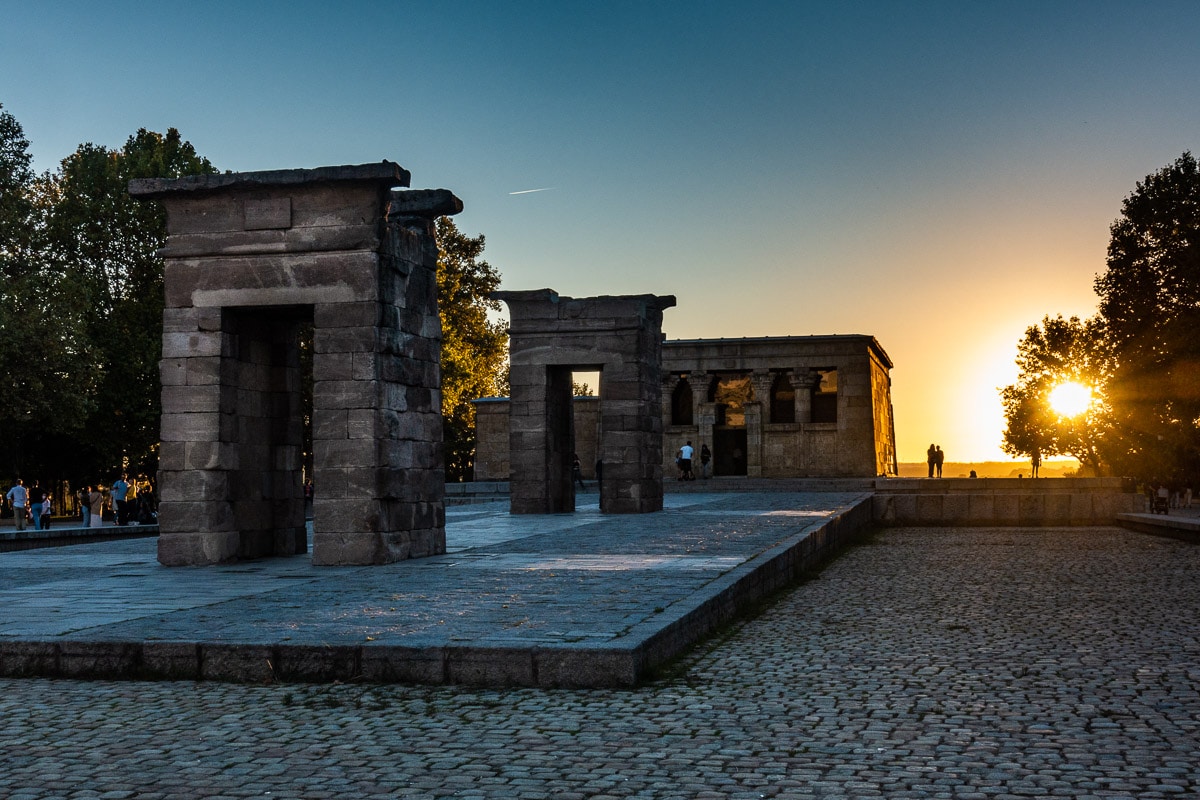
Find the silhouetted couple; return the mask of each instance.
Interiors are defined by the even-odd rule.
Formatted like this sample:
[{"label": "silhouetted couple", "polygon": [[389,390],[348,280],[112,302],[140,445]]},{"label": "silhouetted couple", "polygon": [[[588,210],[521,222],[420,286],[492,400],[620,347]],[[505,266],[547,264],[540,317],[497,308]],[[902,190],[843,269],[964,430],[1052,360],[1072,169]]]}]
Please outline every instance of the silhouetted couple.
[{"label": "silhouetted couple", "polygon": [[944,458],[944,454],[941,447],[932,443],[927,451],[928,477],[931,478],[935,477],[935,471],[937,479],[942,477]]}]

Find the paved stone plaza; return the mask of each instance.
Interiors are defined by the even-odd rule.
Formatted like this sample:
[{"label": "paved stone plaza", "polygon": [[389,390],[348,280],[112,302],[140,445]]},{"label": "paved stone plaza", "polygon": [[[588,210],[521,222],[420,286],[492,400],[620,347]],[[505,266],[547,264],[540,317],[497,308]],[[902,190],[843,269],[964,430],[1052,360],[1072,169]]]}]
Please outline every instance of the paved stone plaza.
[{"label": "paved stone plaza", "polygon": [[[563,798],[642,797],[1135,798],[1188,797],[1200,794],[1200,550],[1184,543],[1113,528],[970,529],[889,529],[843,555],[817,578],[790,591],[761,615],[698,648],[669,675],[637,690],[493,690],[339,684],[254,686],[185,682],[0,681],[0,795],[8,798],[483,797]],[[693,532],[704,534],[705,519],[729,517],[693,512]],[[741,497],[746,510],[769,502]],[[614,592],[627,575],[613,572]]]}]

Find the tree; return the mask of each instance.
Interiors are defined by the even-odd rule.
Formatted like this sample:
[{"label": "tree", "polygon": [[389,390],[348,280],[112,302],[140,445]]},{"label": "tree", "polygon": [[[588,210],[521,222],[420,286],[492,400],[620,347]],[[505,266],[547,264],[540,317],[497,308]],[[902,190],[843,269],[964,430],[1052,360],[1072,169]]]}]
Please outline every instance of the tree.
[{"label": "tree", "polygon": [[0,105],[0,278],[10,278],[26,272],[30,267],[30,252],[33,229],[33,206],[31,191],[34,179],[32,157],[28,151],[30,144],[17,120]]},{"label": "tree", "polygon": [[1120,445],[1112,458],[1138,477],[1170,480],[1200,470],[1200,337],[1195,336],[1200,327],[1200,168],[1190,152],[1185,152],[1173,163],[1146,177],[1123,202],[1121,215],[1111,227],[1106,271],[1095,280],[1106,337],[1113,350],[1114,365],[1107,389]]},{"label": "tree", "polygon": [[[1102,454],[1107,430],[1107,410],[1104,403],[1103,390],[1108,358],[1102,335],[1102,326],[1098,320],[1081,321],[1078,317],[1064,318],[1059,314],[1055,319],[1046,315],[1041,324],[1029,327],[1018,347],[1017,364],[1020,370],[1016,383],[1001,390],[1007,425],[1004,435],[1003,449],[1010,454],[1030,456],[1035,450],[1044,455],[1071,455],[1098,476],[1103,468]],[[1066,416],[1056,411],[1051,404],[1051,391],[1069,382],[1092,388],[1094,399],[1088,409],[1076,416]]]},{"label": "tree", "polygon": [[45,209],[49,197],[41,192],[47,182],[34,176],[28,142],[18,121],[0,106],[0,373],[6,376],[0,387],[0,464],[13,473],[29,468],[35,475],[55,459],[56,451],[36,445],[45,438],[78,433],[91,406],[95,385],[90,368],[94,350],[80,322],[81,297],[42,257]]},{"label": "tree", "polygon": [[482,234],[474,238],[463,235],[448,216],[437,219],[438,257],[438,297],[442,328],[442,398],[447,478],[451,481],[468,480],[472,474],[475,443],[474,429],[475,417],[474,399],[494,395],[501,391],[507,348],[507,331],[504,324],[488,320],[488,312],[500,310],[500,303],[489,297],[500,285],[500,274],[485,261],[479,260],[486,242]]},{"label": "tree", "polygon": [[127,193],[128,182],[135,178],[171,178],[217,171],[172,127],[165,135],[142,129],[129,138],[122,149],[113,151],[87,142],[62,162],[59,172],[49,178],[44,191],[54,197],[47,216],[45,257],[84,300],[83,324],[96,350],[94,372],[99,382],[94,408],[79,438],[81,453],[94,471],[109,474],[127,466],[132,471],[152,473],[156,469],[160,395],[158,364],[161,354],[162,275],[164,263],[157,253],[166,240],[165,213],[158,204],[135,202]]}]

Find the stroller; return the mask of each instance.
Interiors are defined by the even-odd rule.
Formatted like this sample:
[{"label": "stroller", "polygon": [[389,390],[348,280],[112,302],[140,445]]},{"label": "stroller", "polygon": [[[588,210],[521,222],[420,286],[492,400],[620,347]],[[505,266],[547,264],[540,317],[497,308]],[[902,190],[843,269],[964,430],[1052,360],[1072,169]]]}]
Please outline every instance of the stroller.
[{"label": "stroller", "polygon": [[1151,511],[1155,514],[1168,514],[1170,497],[1168,492],[1165,488],[1161,488],[1152,496]]}]

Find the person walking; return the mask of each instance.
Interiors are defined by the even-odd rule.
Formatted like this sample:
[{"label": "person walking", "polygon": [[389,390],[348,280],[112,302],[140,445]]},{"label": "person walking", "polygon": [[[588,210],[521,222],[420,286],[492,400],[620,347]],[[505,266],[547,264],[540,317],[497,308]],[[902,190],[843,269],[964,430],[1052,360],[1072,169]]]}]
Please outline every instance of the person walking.
[{"label": "person walking", "polygon": [[682,480],[694,480],[695,478],[692,468],[692,462],[694,450],[690,439],[680,450],[680,471]]},{"label": "person walking", "polygon": [[578,484],[581,490],[587,490],[582,477],[582,469],[580,460],[577,454],[572,454],[572,476],[573,482]]},{"label": "person walking", "polygon": [[26,529],[26,521],[28,497],[28,491],[24,485],[22,479],[18,477],[13,485],[6,494],[6,498],[12,504],[15,525],[18,532]]}]

